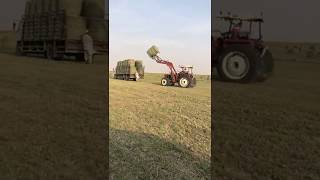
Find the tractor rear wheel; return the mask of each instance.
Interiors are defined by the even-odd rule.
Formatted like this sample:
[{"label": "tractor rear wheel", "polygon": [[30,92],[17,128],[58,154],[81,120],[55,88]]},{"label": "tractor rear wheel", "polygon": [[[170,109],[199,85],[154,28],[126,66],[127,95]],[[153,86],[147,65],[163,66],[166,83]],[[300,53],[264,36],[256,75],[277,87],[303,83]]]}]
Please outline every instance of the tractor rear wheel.
[{"label": "tractor rear wheel", "polygon": [[233,45],[224,50],[224,51],[220,57],[219,57],[217,69],[220,77],[225,81],[238,82],[247,82],[256,80],[256,79],[258,75],[258,65],[257,60],[259,60],[259,52],[251,46],[247,46]]},{"label": "tractor rear wheel", "polygon": [[182,77],[178,79],[179,86],[183,88],[187,88],[191,86],[190,85],[192,84],[192,78],[191,77],[187,75],[183,75]]}]

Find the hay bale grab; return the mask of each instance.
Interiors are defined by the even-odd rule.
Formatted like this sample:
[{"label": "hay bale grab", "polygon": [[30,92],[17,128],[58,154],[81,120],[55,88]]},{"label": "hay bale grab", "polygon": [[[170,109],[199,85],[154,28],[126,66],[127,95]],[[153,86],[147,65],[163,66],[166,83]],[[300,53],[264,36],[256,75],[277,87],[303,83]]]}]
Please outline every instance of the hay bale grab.
[{"label": "hay bale grab", "polygon": [[117,62],[117,66],[116,67],[114,77],[115,79],[128,80],[132,80],[136,81],[139,79],[143,79],[144,77],[144,69],[143,62],[139,60],[130,59],[126,59],[128,60],[125,60]]}]

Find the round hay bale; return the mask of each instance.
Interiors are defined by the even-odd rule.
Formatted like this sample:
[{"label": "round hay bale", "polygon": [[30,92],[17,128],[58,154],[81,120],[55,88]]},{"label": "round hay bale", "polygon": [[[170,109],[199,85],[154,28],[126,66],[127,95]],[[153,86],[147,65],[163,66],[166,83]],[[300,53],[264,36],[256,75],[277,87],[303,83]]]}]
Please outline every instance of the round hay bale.
[{"label": "round hay bale", "polygon": [[158,50],[158,46],[157,48],[154,44],[152,47],[148,49],[147,54],[150,55],[148,56],[152,58],[157,55],[158,55],[159,52],[160,54],[159,48]]},{"label": "round hay bale", "polygon": [[83,6],[82,10],[81,15],[90,18],[104,18],[105,12],[105,0],[83,0]]}]

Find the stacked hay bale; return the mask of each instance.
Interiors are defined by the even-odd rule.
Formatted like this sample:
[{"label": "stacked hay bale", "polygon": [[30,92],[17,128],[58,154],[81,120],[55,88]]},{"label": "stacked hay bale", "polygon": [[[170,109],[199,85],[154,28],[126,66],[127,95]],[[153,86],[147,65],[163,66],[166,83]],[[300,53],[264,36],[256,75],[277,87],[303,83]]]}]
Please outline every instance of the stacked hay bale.
[{"label": "stacked hay bale", "polygon": [[139,60],[136,60],[135,62],[135,66],[137,71],[141,78],[143,78],[144,74],[144,71],[143,62]]},{"label": "stacked hay bale", "polygon": [[126,77],[133,78],[135,78],[136,73],[138,73],[141,79],[142,78],[144,77],[144,71],[143,62],[138,60],[137,61],[133,59],[128,59],[126,60],[125,60],[117,62],[116,70],[115,74],[118,79],[122,79]]},{"label": "stacked hay bale", "polygon": [[[31,40],[58,39],[64,38],[65,36],[69,39],[80,40],[81,36],[88,29],[95,42],[96,41],[101,41],[106,42],[107,36],[107,29],[105,19],[104,21],[105,1],[103,0],[27,0],[25,10],[25,15],[30,23],[26,26],[30,29],[25,33],[25,37],[27,37]],[[65,17],[58,17],[60,16],[53,12],[58,12],[60,11],[65,13]],[[64,32],[62,31],[67,30]]]},{"label": "stacked hay bale", "polygon": [[103,42],[107,41],[107,25],[105,19],[104,21],[105,11],[105,1],[103,0],[83,0],[83,6],[81,14],[83,16],[87,18],[87,27],[89,31],[89,33],[93,38],[94,40],[99,41],[103,41]]},{"label": "stacked hay bale", "polygon": [[28,0],[25,5],[25,14],[24,12],[25,16],[29,16],[31,12],[31,2],[32,1]]}]

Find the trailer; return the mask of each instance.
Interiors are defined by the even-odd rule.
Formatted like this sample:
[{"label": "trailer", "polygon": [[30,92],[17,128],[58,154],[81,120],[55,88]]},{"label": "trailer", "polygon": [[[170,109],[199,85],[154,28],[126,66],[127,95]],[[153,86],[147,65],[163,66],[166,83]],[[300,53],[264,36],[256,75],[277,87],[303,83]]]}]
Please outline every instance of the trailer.
[{"label": "trailer", "polygon": [[121,61],[118,62],[116,67],[114,77],[115,79],[128,80],[132,80],[136,81],[140,79],[144,79],[144,71],[145,67],[143,66],[143,62],[138,60],[128,59],[127,60]]},{"label": "trailer", "polygon": [[[43,56],[49,59],[62,59],[66,56],[74,56],[78,60],[84,60],[84,52],[81,37],[89,28],[89,33],[94,41],[94,49],[96,50],[96,54],[106,54],[108,49],[107,22],[104,18],[98,18],[79,16],[73,16],[67,15],[65,10],[57,10],[59,11],[54,11],[28,15],[23,16],[19,24],[16,49],[17,55],[30,55]],[[93,24],[100,28],[91,27]]]}]

